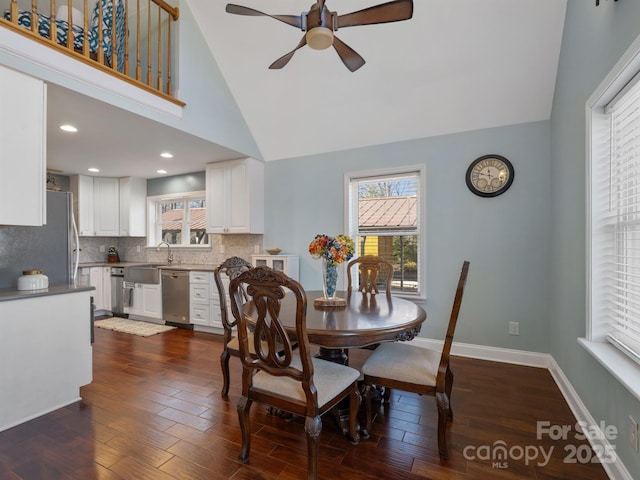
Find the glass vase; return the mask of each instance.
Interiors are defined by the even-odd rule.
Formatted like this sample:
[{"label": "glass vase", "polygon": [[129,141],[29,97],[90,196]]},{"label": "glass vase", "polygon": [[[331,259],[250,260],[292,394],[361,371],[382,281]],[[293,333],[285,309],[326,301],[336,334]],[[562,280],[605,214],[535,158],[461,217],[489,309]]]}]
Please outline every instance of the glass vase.
[{"label": "glass vase", "polygon": [[325,299],[332,300],[335,298],[337,282],[338,276],[337,265],[331,261],[324,258],[322,260],[323,288],[323,294]]}]

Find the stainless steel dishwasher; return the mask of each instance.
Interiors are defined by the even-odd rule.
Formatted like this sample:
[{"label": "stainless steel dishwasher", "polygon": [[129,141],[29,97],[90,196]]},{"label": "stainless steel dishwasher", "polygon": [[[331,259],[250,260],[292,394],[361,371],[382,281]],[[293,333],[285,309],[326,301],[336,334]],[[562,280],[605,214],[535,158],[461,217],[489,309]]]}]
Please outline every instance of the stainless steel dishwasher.
[{"label": "stainless steel dishwasher", "polygon": [[162,279],[162,303],[163,321],[178,324],[190,324],[190,304],[189,281],[189,271],[166,270],[162,269],[161,273]]}]

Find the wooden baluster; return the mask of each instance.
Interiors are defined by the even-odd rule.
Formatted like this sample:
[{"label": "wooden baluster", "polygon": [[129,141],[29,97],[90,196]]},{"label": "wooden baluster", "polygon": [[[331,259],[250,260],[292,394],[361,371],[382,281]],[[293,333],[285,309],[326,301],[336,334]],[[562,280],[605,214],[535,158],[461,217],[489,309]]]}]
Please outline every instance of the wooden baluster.
[{"label": "wooden baluster", "polygon": [[38,12],[37,2],[36,0],[32,0],[31,17],[31,31],[37,34],[38,30],[38,17],[37,10]]},{"label": "wooden baluster", "polygon": [[167,56],[168,57],[167,64],[167,94],[172,96],[172,76],[171,59],[172,61],[171,54],[171,22],[172,24],[171,18],[168,18],[168,39],[167,43],[168,47]]},{"label": "wooden baluster", "polygon": [[18,7],[17,0],[11,0],[10,10],[11,22],[15,24],[18,24]]},{"label": "wooden baluster", "polygon": [[136,80],[141,81],[141,67],[140,34],[140,0],[137,0],[136,26]]},{"label": "wooden baluster", "polygon": [[157,86],[156,88],[158,91],[162,91],[162,67],[161,69],[162,63],[162,23],[161,19],[162,9],[158,6],[158,31],[157,64]]},{"label": "wooden baluster", "polygon": [[152,75],[151,62],[152,58],[151,47],[151,0],[148,0],[148,21],[147,30],[148,34],[147,35],[148,39],[147,44],[147,85],[150,86],[152,85]]},{"label": "wooden baluster", "polygon": [[127,26],[129,22],[128,7],[128,0],[125,3],[125,19],[124,23],[125,33],[124,59],[124,73],[126,76],[130,76],[129,59],[129,30]]},{"label": "wooden baluster", "polygon": [[[67,26],[68,30],[67,33],[67,48],[74,50],[74,42],[73,21],[72,0],[68,0],[67,7]],[[54,35],[51,37],[55,39]]]},{"label": "wooden baluster", "polygon": [[89,57],[90,55],[89,45],[88,38],[88,32],[89,26],[88,22],[89,16],[88,0],[84,0],[83,17],[83,29],[84,33],[83,38],[83,46],[82,48],[84,57]]},{"label": "wooden baluster", "polygon": [[49,40],[55,44],[57,41],[57,28],[56,17],[55,0],[50,0],[50,31]]},{"label": "wooden baluster", "polygon": [[116,46],[116,33],[117,25],[116,21],[117,17],[117,7],[120,0],[112,0],[111,29],[111,68],[117,71],[118,65],[118,56]]},{"label": "wooden baluster", "polygon": [[98,0],[98,39],[97,60],[102,66],[104,63],[104,56],[103,33],[103,8],[102,1]]}]

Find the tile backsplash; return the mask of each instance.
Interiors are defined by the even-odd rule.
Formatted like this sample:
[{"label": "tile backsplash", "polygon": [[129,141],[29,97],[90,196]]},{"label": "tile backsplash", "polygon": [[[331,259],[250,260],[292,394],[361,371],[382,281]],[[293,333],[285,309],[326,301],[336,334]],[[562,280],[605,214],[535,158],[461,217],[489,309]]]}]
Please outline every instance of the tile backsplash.
[{"label": "tile backsplash", "polygon": [[[257,251],[263,254],[263,235],[240,234],[236,235],[229,235],[209,234],[210,246],[191,249],[172,246],[173,264],[198,264],[217,265],[229,257],[236,256],[250,260],[251,255]],[[167,246],[162,244],[159,251],[154,247],[146,247],[146,238],[128,237],[80,237],[80,263],[107,262],[107,254],[110,247],[116,247],[121,261],[134,262],[167,263]],[[225,253],[220,253],[223,249]]]}]

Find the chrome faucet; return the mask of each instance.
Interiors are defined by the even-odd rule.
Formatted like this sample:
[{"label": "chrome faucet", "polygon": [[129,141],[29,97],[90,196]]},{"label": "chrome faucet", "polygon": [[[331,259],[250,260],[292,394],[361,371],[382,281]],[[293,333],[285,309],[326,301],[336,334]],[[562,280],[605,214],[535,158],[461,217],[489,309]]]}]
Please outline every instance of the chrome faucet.
[{"label": "chrome faucet", "polygon": [[166,245],[168,249],[168,253],[167,260],[168,264],[171,264],[173,261],[173,255],[171,252],[171,248],[169,243],[165,241],[164,241],[160,243],[159,243],[156,248],[157,251],[160,251],[160,247],[164,244]]}]

